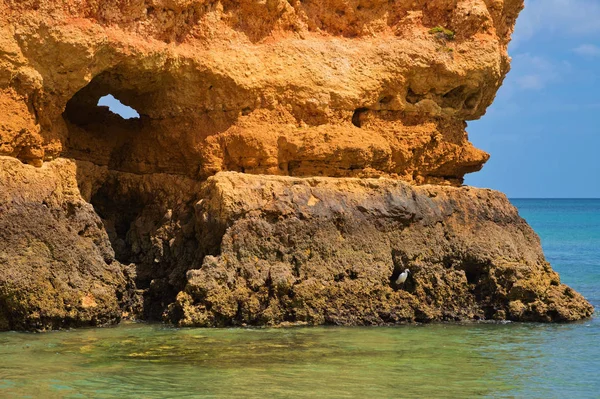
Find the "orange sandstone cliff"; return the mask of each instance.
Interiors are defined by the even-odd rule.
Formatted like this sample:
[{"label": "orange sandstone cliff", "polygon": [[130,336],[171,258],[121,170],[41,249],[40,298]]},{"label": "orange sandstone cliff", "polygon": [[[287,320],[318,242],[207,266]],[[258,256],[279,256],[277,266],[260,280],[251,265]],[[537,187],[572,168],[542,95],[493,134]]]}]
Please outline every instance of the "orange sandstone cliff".
[{"label": "orange sandstone cliff", "polygon": [[[467,141],[466,121],[483,117],[510,67],[506,47],[524,0],[321,0],[212,1],[197,0],[0,0],[0,329],[44,329],[116,323],[123,317],[166,320],[179,325],[383,324],[413,321],[493,319],[563,321],[589,317],[594,309],[580,295],[562,284],[545,260],[537,237],[501,193],[460,186],[466,173],[478,171],[490,156]],[[108,93],[137,110],[141,117],[127,120],[96,104]],[[397,287],[394,279],[406,267],[413,273],[406,283]]]}]

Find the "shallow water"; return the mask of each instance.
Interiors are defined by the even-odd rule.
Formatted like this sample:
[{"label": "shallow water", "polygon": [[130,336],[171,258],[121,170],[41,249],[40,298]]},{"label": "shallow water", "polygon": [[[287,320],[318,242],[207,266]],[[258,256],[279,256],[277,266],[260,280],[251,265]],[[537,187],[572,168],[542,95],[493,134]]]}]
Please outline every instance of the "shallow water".
[{"label": "shallow water", "polygon": [[[112,328],[38,334],[0,333],[0,397],[67,398],[213,398],[217,397],[340,398],[374,397],[437,398],[495,397],[541,398],[600,398],[600,320],[596,318],[585,322],[556,325],[528,324],[519,323],[409,326],[370,328],[210,329],[175,329],[159,325],[127,324]],[[600,201],[514,200],[522,214],[540,235],[548,258],[565,282],[582,292],[596,307],[600,306]]]}]

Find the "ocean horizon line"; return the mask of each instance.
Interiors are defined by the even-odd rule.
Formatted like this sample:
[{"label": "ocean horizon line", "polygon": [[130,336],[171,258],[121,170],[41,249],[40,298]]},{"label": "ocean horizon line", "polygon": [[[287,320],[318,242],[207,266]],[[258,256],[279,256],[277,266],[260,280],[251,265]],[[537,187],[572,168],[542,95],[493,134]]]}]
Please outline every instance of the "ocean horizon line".
[{"label": "ocean horizon line", "polygon": [[600,200],[600,198],[598,197],[508,197],[510,201],[511,200]]}]

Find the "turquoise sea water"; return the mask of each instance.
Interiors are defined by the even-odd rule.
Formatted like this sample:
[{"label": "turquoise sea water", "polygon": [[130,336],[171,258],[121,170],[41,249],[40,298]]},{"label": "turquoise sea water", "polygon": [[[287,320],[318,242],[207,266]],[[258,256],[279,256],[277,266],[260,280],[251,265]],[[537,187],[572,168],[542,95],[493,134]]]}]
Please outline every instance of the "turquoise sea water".
[{"label": "turquoise sea water", "polygon": [[[127,324],[112,328],[34,334],[0,333],[0,398],[218,398],[222,397],[275,398],[463,398],[479,397],[500,398],[600,398],[600,320],[595,318],[584,322],[554,325],[512,323],[451,325],[445,324],[379,328],[202,329],[175,329],[159,325]],[[566,283],[583,293],[596,307],[600,309],[600,200],[512,200],[541,237],[547,257]]]}]

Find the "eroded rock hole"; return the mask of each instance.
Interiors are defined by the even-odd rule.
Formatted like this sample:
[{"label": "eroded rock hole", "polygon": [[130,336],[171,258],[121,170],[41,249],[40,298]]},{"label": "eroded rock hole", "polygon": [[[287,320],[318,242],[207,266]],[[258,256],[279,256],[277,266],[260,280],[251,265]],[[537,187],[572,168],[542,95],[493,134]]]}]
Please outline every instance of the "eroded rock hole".
[{"label": "eroded rock hole", "polygon": [[440,105],[444,108],[448,108],[461,109],[465,99],[465,94],[466,86],[459,86],[445,93],[442,97]]},{"label": "eroded rock hole", "polygon": [[480,95],[479,93],[475,93],[475,94],[470,95],[465,101],[464,105],[466,109],[471,110],[475,109],[479,103],[480,99]]},{"label": "eroded rock hole", "polygon": [[467,282],[469,284],[471,293],[473,294],[478,302],[482,304],[482,309],[484,310],[486,318],[491,318],[495,310],[491,307],[487,307],[486,304],[490,304],[496,302],[495,296],[498,291],[498,282],[490,276],[490,269],[492,266],[490,261],[486,259],[477,259],[467,256],[459,260],[455,267],[460,270],[464,271]]},{"label": "eroded rock hole", "polygon": [[412,274],[415,271],[411,269],[410,264],[411,262],[407,254],[403,251],[394,249],[392,253],[393,268],[391,276],[389,278],[389,283],[392,288],[396,290],[400,288],[408,292],[413,292],[415,288],[415,282],[410,273],[405,283],[400,285],[396,284],[397,279],[404,270],[409,269]]},{"label": "eroded rock hole", "polygon": [[93,163],[100,166],[108,166],[109,169],[137,173],[154,172],[157,168],[157,162],[151,142],[151,124],[142,106],[145,93],[128,88],[123,88],[121,82],[127,79],[120,75],[116,76],[104,74],[94,79],[71,98],[67,103],[63,115],[68,131],[63,156],[74,159]]},{"label": "eroded rock hole", "polygon": [[352,124],[357,127],[361,128],[363,124],[364,114],[369,110],[366,108],[359,108],[354,111],[354,113],[352,117]]},{"label": "eroded rock hole", "polygon": [[[130,265],[136,287],[143,295],[143,310],[139,317],[150,320],[160,320],[163,312],[169,304],[174,302],[177,293],[184,289],[186,281],[185,274],[189,268],[199,268],[206,253],[205,248],[196,236],[195,221],[193,205],[197,201],[193,196],[194,187],[190,187],[185,196],[190,201],[185,201],[179,197],[173,197],[163,186],[164,182],[163,178],[126,177],[119,173],[112,173],[92,195],[90,201],[102,221],[109,238],[117,260],[124,265]],[[178,191],[186,190],[183,186]]]},{"label": "eroded rock hole", "polygon": [[177,75],[178,71],[138,69],[139,65],[119,65],[96,76],[67,102],[63,116],[67,130],[63,144],[63,157],[86,161],[118,171],[139,174],[149,174],[162,173],[187,176],[195,178],[201,173],[207,173],[213,169],[203,170],[203,143],[206,138],[226,131],[240,115],[250,113],[251,109],[242,94],[231,94],[230,90],[235,93],[237,86],[231,84],[223,91],[228,93],[227,97],[213,90],[212,75],[194,79],[193,90],[189,88],[190,84]]},{"label": "eroded rock hole", "polygon": [[[108,235],[117,261],[126,266],[144,303],[141,317],[148,319],[160,319],[167,306],[175,301],[176,294],[185,288],[187,270],[200,268],[206,254],[213,254],[221,241],[217,231],[209,230],[197,236],[194,208],[200,191],[201,147],[205,138],[227,130],[241,113],[252,112],[245,102],[235,103],[226,111],[211,111],[226,100],[215,92],[209,76],[193,87],[198,96],[181,96],[188,89],[175,72],[145,69],[133,64],[123,64],[96,76],[67,102],[63,116],[66,129],[64,136],[62,157],[73,159],[77,165],[77,178],[81,192],[90,202],[101,219]],[[237,87],[232,84],[230,93]]]},{"label": "eroded rock hole", "polygon": [[391,95],[388,95],[384,96],[379,99],[379,103],[383,105],[389,104],[389,103],[393,101],[394,97]]},{"label": "eroded rock hole", "polygon": [[144,207],[142,200],[139,196],[133,193],[126,197],[121,193],[117,192],[117,182],[110,178],[93,196],[90,201],[101,218],[114,250],[117,260],[124,264],[128,264],[133,262],[131,244],[128,240],[127,236],[130,230],[132,224],[138,217]]},{"label": "eroded rock hole", "polygon": [[413,88],[409,88],[407,92],[406,98],[406,102],[410,104],[416,104],[425,98],[425,96],[420,94],[415,93],[412,89]]},{"label": "eroded rock hole", "polygon": [[211,253],[221,238],[211,230],[197,236],[194,206],[197,202],[201,183],[198,178],[199,162],[198,145],[204,138],[225,130],[235,121],[243,107],[235,108],[229,112],[207,112],[216,103],[221,103],[222,99],[210,94],[211,83],[206,82],[198,90],[199,94],[191,106],[178,96],[182,85],[169,73],[133,70],[128,66],[121,66],[96,76],[89,84],[81,89],[67,102],[63,116],[67,131],[65,135],[63,156],[76,160],[79,186],[102,220],[118,262],[126,266],[138,292],[143,298],[143,308],[136,317],[159,321],[168,305],[174,302],[176,294],[185,288],[187,270],[200,268],[205,255]]}]

